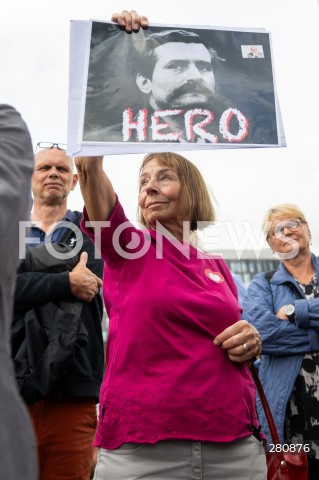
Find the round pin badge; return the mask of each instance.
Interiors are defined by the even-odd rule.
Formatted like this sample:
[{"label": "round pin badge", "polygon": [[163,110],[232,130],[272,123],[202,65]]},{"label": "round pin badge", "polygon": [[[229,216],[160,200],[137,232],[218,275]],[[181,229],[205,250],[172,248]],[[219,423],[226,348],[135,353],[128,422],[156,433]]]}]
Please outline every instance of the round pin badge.
[{"label": "round pin badge", "polygon": [[208,278],[216,283],[220,283],[224,281],[225,280],[223,276],[220,272],[215,272],[210,269],[205,269],[205,274]]}]

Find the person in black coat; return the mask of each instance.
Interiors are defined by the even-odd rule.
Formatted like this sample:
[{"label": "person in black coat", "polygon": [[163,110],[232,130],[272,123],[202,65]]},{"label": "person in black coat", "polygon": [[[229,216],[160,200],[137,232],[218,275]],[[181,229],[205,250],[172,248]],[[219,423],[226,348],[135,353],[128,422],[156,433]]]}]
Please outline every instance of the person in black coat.
[{"label": "person in black coat", "polygon": [[64,145],[52,143],[40,143],[35,158],[35,166],[32,182],[34,202],[30,225],[25,232],[25,241],[28,246],[25,259],[20,267],[17,277],[12,343],[12,349],[20,391],[28,405],[37,435],[41,480],[89,478],[93,453],[93,442],[96,424],[96,404],[99,400],[99,392],[103,374],[104,364],[102,328],[101,324],[103,308],[100,292],[103,264],[101,259],[95,258],[93,243],[78,229],[82,214],[68,210],[67,197],[77,184],[77,176],[73,172],[73,160],[67,156]]}]

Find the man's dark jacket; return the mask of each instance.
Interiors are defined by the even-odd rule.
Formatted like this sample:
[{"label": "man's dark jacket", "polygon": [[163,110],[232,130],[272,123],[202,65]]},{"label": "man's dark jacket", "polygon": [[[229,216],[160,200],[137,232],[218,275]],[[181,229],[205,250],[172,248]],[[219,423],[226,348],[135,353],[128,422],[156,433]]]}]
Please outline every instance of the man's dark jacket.
[{"label": "man's dark jacket", "polygon": [[[16,370],[16,376],[21,393],[26,403],[33,403],[51,393],[55,398],[75,397],[93,397],[98,401],[104,366],[102,327],[103,304],[100,294],[96,295],[91,302],[80,302],[71,293],[69,278],[69,273],[78,262],[81,251],[86,251],[88,255],[87,267],[101,279],[103,271],[103,263],[101,259],[94,259],[94,247],[90,239],[81,232],[83,239],[83,245],[79,253],[68,260],[59,260],[50,254],[44,244],[34,247],[27,247],[25,260],[21,264],[18,272],[15,295],[14,318],[12,329],[12,354]],[[77,242],[76,234],[80,233],[67,228],[58,245],[53,246],[62,253],[72,250]],[[75,212],[76,216],[75,224],[79,227],[81,216],[81,212]]]}]

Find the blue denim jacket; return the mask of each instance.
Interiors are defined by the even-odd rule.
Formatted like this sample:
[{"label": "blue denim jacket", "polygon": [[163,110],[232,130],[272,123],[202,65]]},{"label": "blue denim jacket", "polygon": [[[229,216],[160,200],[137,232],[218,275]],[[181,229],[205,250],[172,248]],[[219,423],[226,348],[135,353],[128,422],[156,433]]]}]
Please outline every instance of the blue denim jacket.
[{"label": "blue denim jacket", "polygon": [[[294,386],[305,352],[319,352],[319,298],[307,300],[295,279],[290,275],[281,262],[279,267],[270,280],[267,280],[264,273],[256,274],[248,288],[247,293],[243,301],[244,312],[242,318],[246,319],[256,327],[260,333],[263,345],[259,371],[259,375],[275,421],[281,441],[284,442],[284,424],[286,407]],[[281,307],[291,303],[295,304],[295,323],[279,319],[275,314]],[[264,433],[269,443],[273,443],[270,436],[267,422],[260,401],[257,395],[257,404],[258,416]],[[317,277],[319,277],[319,257],[312,255],[312,260]],[[298,290],[301,298],[296,298],[294,289]]]}]

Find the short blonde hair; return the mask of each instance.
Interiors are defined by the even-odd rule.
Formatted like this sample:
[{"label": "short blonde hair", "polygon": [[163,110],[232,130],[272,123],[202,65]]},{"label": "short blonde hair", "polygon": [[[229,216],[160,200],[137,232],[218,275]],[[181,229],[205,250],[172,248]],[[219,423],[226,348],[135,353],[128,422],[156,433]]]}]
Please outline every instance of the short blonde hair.
[{"label": "short blonde hair", "polygon": [[286,217],[294,219],[300,219],[304,223],[308,224],[304,214],[299,207],[293,204],[288,203],[284,203],[270,208],[269,209],[266,214],[263,221],[262,226],[263,231],[266,237],[268,237],[269,229],[271,218],[282,218]]},{"label": "short blonde hair", "polygon": [[[175,170],[179,178],[181,184],[180,205],[180,212],[183,219],[191,221],[191,230],[197,230],[197,222],[212,222],[216,220],[215,211],[212,202],[211,197],[202,175],[196,166],[190,161],[181,155],[173,152],[166,152],[162,153],[151,153],[146,155],[143,160],[139,173],[141,174],[144,168],[151,160],[156,159],[161,165]],[[144,218],[139,208],[139,220],[143,225],[147,226]]]}]

